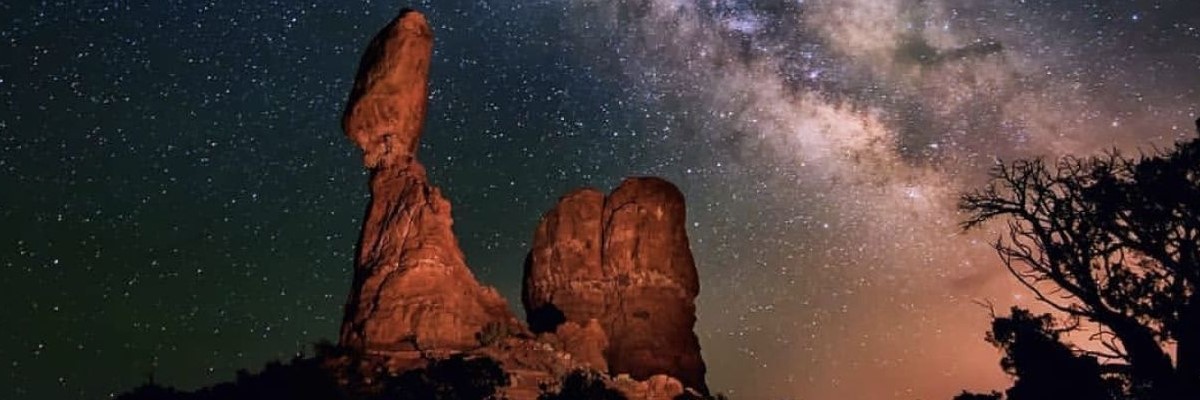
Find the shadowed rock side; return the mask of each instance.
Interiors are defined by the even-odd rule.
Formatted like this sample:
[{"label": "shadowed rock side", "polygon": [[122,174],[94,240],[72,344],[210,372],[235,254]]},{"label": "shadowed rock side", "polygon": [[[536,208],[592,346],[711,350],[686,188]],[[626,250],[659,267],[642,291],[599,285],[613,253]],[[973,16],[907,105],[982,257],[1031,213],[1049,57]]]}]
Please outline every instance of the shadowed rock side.
[{"label": "shadowed rock side", "polygon": [[376,35],[363,56],[343,120],[344,133],[362,149],[365,166],[370,170],[370,199],[355,260],[355,274],[340,336],[341,345],[370,354],[412,353],[422,349],[465,350],[479,346],[478,334],[489,328],[519,325],[503,298],[493,289],[479,285],[469,270],[452,231],[451,206],[436,188],[429,184],[424,169],[414,157],[425,116],[427,80],[433,37],[423,15],[407,10]]},{"label": "shadowed rock side", "polygon": [[[699,283],[685,228],[686,213],[683,195],[673,184],[658,178],[629,178],[606,198],[595,189],[581,189],[564,196],[555,208],[544,216],[536,231],[533,246],[527,261],[522,300],[527,311],[529,326],[536,332],[555,332],[560,336],[569,336],[596,320],[606,336],[607,344],[602,353],[609,373],[616,374],[626,373],[639,380],[664,373],[678,378],[687,386],[706,393],[705,371],[698,340],[693,331],[695,320],[694,300],[699,290]],[[595,344],[582,348],[594,352]]]}]

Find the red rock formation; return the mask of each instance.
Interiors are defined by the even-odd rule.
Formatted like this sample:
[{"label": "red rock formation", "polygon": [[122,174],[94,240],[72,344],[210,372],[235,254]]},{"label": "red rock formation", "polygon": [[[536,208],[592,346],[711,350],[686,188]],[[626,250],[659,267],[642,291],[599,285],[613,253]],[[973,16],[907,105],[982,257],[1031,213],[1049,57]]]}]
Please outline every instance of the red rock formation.
[{"label": "red rock formation", "polygon": [[694,333],[694,300],[699,287],[684,228],[685,212],[682,194],[672,184],[657,178],[628,179],[608,197],[590,188],[570,193],[541,221],[527,265],[523,299],[537,337],[520,325],[496,290],[480,285],[467,267],[452,230],[451,204],[430,184],[416,153],[426,110],[427,84],[433,35],[422,15],[406,10],[373,38],[362,59],[343,118],[344,133],[363,151],[364,164],[370,171],[371,195],[356,256],[354,279],[341,331],[340,344],[360,354],[378,356],[366,361],[398,371],[422,365],[425,359],[460,352],[497,359],[513,379],[505,394],[516,400],[536,398],[540,386],[579,368],[621,375],[604,381],[634,399],[671,398],[688,386],[705,392],[704,367]]},{"label": "red rock formation", "polygon": [[576,361],[592,369],[603,372],[609,370],[605,356],[605,352],[609,345],[607,334],[597,319],[590,319],[583,325],[573,322],[566,322],[558,326],[555,334],[561,343],[561,349],[574,357]]},{"label": "red rock formation", "polygon": [[403,10],[400,15],[375,35],[362,56],[351,93],[341,122],[345,133],[364,153],[364,163],[368,169],[382,168],[381,164],[405,164],[415,155],[427,109],[428,73],[432,51],[433,35],[423,15],[411,10]]},{"label": "red rock formation", "polygon": [[[687,392],[683,384],[677,379],[670,376],[659,374],[640,380],[633,380],[623,374],[606,382],[609,386],[621,391],[628,399],[651,400],[674,400]],[[684,398],[701,398],[693,393],[687,393],[692,395]]]},{"label": "red rock formation", "polygon": [[386,354],[424,349],[463,350],[480,346],[477,335],[487,329],[518,324],[502,297],[493,289],[479,285],[468,268],[452,230],[451,208],[438,189],[431,186],[415,154],[425,116],[427,79],[433,36],[422,14],[406,10],[375,37],[364,54],[343,119],[345,134],[363,150],[365,166],[369,169],[371,198],[364,222],[355,262],[355,274],[339,340],[343,346],[372,354]]},{"label": "red rock formation", "polygon": [[685,229],[686,212],[683,195],[673,184],[658,178],[632,178],[626,180],[606,198],[593,189],[577,190],[563,197],[555,208],[544,216],[535,234],[533,246],[527,261],[522,300],[526,308],[530,327],[536,332],[551,332],[564,323],[584,324],[591,319],[597,319],[607,336],[608,346],[603,353],[610,373],[626,373],[635,379],[643,380],[659,374],[673,375],[689,387],[706,393],[705,370],[697,338],[693,332],[695,321],[694,299],[699,292],[699,284]]},{"label": "red rock formation", "polygon": [[[611,295],[615,293],[615,283],[601,266],[601,234],[605,195],[589,187],[571,192],[562,197],[556,207],[544,215],[535,233],[534,243],[526,264],[522,298],[530,328],[535,332],[554,332],[559,324],[567,320],[582,323],[592,319],[605,320]],[[547,266],[563,266],[551,269]]]}]

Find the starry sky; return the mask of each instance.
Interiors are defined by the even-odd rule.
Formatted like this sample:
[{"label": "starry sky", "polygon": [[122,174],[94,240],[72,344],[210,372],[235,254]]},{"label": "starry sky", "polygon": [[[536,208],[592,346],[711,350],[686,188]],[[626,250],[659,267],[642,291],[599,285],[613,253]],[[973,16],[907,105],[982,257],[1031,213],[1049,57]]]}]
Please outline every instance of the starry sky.
[{"label": "starry sky", "polygon": [[954,197],[980,183],[995,160],[1162,146],[1192,135],[1200,104],[1200,5],[1190,0],[1055,1],[1045,0],[686,0],[310,1],[17,2],[0,3],[0,321],[0,398],[105,398],[154,378],[185,389],[231,379],[235,370],[291,357],[316,340],[335,337],[350,281],[353,249],[367,196],[366,179],[356,149],[339,131],[339,117],[362,47],[404,5],[425,11],[436,33],[429,114],[420,156],[453,204],[457,233],[476,276],[519,305],[521,264],[538,218],[562,193],[582,185],[611,188],[627,175],[660,175],[677,183],[689,199],[689,230],[702,281],[698,326],[712,388],[740,399],[945,399],[961,390],[1006,387],[996,352],[982,340],[989,313],[977,302],[1032,305],[1028,297],[1008,279],[986,243],[996,232],[960,233]]}]

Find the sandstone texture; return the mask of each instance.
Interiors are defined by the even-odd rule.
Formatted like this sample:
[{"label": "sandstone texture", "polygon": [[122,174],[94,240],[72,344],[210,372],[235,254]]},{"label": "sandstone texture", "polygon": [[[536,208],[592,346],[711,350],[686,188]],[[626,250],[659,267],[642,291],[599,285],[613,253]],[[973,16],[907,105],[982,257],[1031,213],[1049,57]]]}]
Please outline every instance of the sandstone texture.
[{"label": "sandstone texture", "polygon": [[427,109],[428,75],[432,54],[433,34],[422,14],[406,9],[374,37],[363,54],[342,120],[343,131],[363,152],[365,166],[370,169],[382,168],[391,165],[408,163],[415,155]]},{"label": "sandstone texture", "polygon": [[497,291],[480,284],[469,270],[452,229],[451,205],[431,183],[416,156],[425,116],[433,35],[422,14],[405,11],[375,36],[364,53],[342,120],[344,133],[362,150],[364,166],[370,171],[370,198],[356,254],[354,276],[338,343],[355,355],[337,358],[358,374],[395,373],[423,366],[429,360],[460,353],[496,359],[511,377],[511,385],[503,390],[510,400],[535,400],[542,385],[552,386],[566,374],[579,369],[602,372],[605,383],[634,399],[670,399],[681,393],[706,393],[705,368],[693,329],[699,284],[684,225],[686,217],[683,194],[673,185],[659,178],[629,178],[608,196],[593,189],[577,190],[563,197],[556,207],[542,218],[526,263],[523,294],[529,325],[519,322]]},{"label": "sandstone texture", "polygon": [[685,393],[692,395],[686,398],[702,398],[693,392],[689,392],[679,380],[670,376],[660,374],[641,380],[634,380],[626,375],[621,375],[609,381],[609,386],[619,390],[629,399],[650,400],[675,400]]},{"label": "sandstone texture", "polygon": [[480,285],[467,266],[452,230],[451,206],[438,189],[429,184],[424,168],[415,158],[426,110],[427,80],[433,36],[422,14],[406,11],[376,35],[363,56],[342,122],[346,135],[363,150],[364,165],[369,169],[371,200],[365,216],[355,262],[355,272],[340,337],[342,346],[372,354],[421,351],[426,349],[461,350],[479,347],[480,335],[486,331],[520,324],[496,290]]},{"label": "sandstone texture", "polygon": [[608,344],[603,353],[608,373],[627,374],[634,379],[643,380],[663,374],[675,377],[688,387],[706,393],[705,371],[698,340],[693,330],[696,319],[694,300],[699,290],[699,283],[686,232],[686,209],[683,195],[673,184],[658,178],[629,178],[607,196],[593,189],[576,190],[563,197],[552,211],[545,214],[535,233],[532,249],[527,259],[522,297],[530,328],[535,332],[556,332],[571,323],[583,326],[595,319],[606,335]]},{"label": "sandstone texture", "polygon": [[608,366],[605,352],[610,344],[607,335],[597,319],[590,319],[583,325],[573,322],[566,322],[558,326],[555,335],[561,344],[560,348],[568,354],[572,355],[576,361],[592,369],[599,371],[608,371]]}]

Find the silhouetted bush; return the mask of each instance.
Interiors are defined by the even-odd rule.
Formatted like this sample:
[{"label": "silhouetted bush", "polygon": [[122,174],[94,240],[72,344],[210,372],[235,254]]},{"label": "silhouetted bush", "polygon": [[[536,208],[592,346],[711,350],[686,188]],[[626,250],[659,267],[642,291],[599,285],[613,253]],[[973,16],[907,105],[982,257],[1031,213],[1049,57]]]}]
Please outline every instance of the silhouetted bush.
[{"label": "silhouetted bush", "polygon": [[234,400],[269,399],[319,400],[342,399],[347,398],[331,375],[322,368],[318,359],[297,357],[288,364],[283,364],[276,361],[267,364],[261,372],[254,374],[244,370],[238,371],[235,382],[221,383],[189,393],[158,385],[152,381],[116,398],[120,400]]},{"label": "silhouetted bush", "polygon": [[115,399],[122,400],[166,400],[187,398],[188,394],[179,391],[172,387],[164,387],[154,382],[151,377],[150,381],[126,393],[120,395]]},{"label": "silhouetted bush", "polygon": [[[509,384],[509,376],[496,361],[488,358],[457,355],[448,358],[431,360],[426,367],[405,372],[399,375],[379,377],[374,384],[366,385],[367,379],[352,379],[344,385],[339,384],[337,377],[342,374],[359,372],[356,364],[360,360],[351,352],[326,342],[315,345],[317,356],[309,358],[297,357],[286,365],[275,361],[268,363],[260,373],[238,370],[234,381],[221,383],[191,392],[184,392],[157,384],[153,380],[117,397],[121,400],[255,400],[269,399],[292,400],[494,400],[499,389]],[[349,371],[330,370],[327,361],[344,357],[349,361],[341,366]]]},{"label": "silhouetted bush", "polygon": [[[1008,400],[1074,399],[1087,400],[1114,400],[1124,398],[1125,389],[1121,378],[1117,375],[1103,370],[1096,357],[1079,353],[1061,341],[1061,334],[1075,328],[1070,326],[1058,326],[1049,314],[1034,315],[1028,311],[1014,307],[1009,316],[994,318],[991,331],[987,336],[987,341],[1003,351],[1004,355],[1000,363],[1005,372],[1015,378],[1013,386],[1004,392]],[[964,392],[957,400],[978,399],[1001,399],[1000,393],[976,394]]]},{"label": "silhouetted bush", "polygon": [[538,400],[626,400],[625,396],[617,390],[607,387],[597,373],[580,370],[576,370],[564,377],[556,391],[548,386],[543,386]]},{"label": "silhouetted bush", "polygon": [[508,386],[510,382],[509,376],[494,359],[482,357],[469,358],[462,355],[455,355],[448,358],[434,360],[425,368],[405,372],[400,375],[384,379],[382,392],[370,399],[375,400],[483,400],[496,399],[498,388]]},{"label": "silhouetted bush", "polygon": [[1001,393],[995,391],[985,394],[972,393],[964,391],[960,394],[954,397],[953,400],[1001,400],[1003,397]]}]

